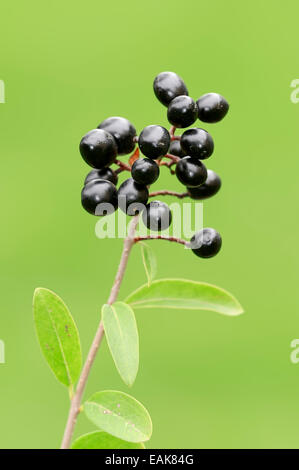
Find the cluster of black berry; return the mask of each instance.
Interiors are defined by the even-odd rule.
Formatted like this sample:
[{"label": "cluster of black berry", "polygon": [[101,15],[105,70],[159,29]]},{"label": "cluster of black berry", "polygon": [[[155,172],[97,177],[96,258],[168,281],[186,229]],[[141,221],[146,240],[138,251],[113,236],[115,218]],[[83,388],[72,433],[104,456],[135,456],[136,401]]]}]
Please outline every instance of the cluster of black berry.
[{"label": "cluster of black berry", "polygon": [[[209,93],[202,96],[196,101],[189,97],[187,88],[183,80],[174,72],[162,72],[154,80],[154,92],[159,101],[167,107],[167,118],[172,126],[170,131],[159,125],[150,125],[144,128],[138,138],[135,127],[127,119],[120,117],[111,117],[105,120],[96,128],[85,134],[80,143],[80,152],[83,158],[93,169],[86,177],[81,195],[82,206],[92,215],[105,215],[114,212],[118,207],[128,215],[132,216],[142,211],[142,219],[147,228],[158,231],[168,228],[172,218],[168,205],[160,201],[148,202],[149,194],[148,187],[158,179],[161,165],[171,166],[176,164],[175,173],[179,181],[187,187],[187,194],[193,199],[202,200],[214,195],[220,190],[221,180],[215,172],[206,168],[202,161],[210,157],[214,149],[214,143],[210,134],[202,128],[195,127],[185,130],[181,136],[174,136],[175,129],[189,127],[198,119],[204,122],[214,123],[223,119],[229,108],[227,101],[219,94]],[[205,228],[193,235],[190,242],[193,252],[198,256],[206,258],[216,255],[221,247],[221,236],[215,229]],[[117,191],[118,173],[125,170],[131,171],[131,177],[122,183]],[[117,159],[120,156],[130,154],[134,151],[127,164]],[[109,167],[115,163],[119,168],[115,171]],[[140,151],[146,158],[139,158]],[[163,158],[170,159],[166,163]]]}]

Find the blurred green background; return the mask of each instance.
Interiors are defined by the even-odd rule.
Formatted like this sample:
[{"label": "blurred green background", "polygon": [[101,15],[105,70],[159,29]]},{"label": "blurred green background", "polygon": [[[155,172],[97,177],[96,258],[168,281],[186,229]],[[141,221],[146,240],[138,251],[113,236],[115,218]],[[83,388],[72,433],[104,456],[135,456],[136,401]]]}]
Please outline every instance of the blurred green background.
[{"label": "blurred green background", "polygon": [[[210,312],[139,310],[137,314],[141,340],[141,368],[135,384],[129,391],[118,376],[105,344],[100,351],[89,382],[86,396],[99,389],[119,389],[131,393],[147,407],[153,419],[154,431],[149,448],[228,448],[299,447],[299,366],[290,362],[290,341],[299,336],[298,241],[299,224],[296,203],[298,199],[299,148],[298,131],[299,106],[290,101],[290,82],[299,76],[298,35],[299,3],[214,1],[133,1],[37,2],[2,3],[0,36],[2,45],[0,77],[6,84],[6,104],[0,104],[1,136],[1,296],[0,337],[6,344],[6,364],[0,364],[0,448],[46,448],[59,446],[68,411],[68,395],[50,372],[40,352],[34,332],[31,307],[33,289],[38,286],[48,287],[58,293],[70,307],[80,331],[85,356],[99,320],[100,308],[107,298],[122,248],[121,240],[98,241],[94,233],[96,219],[83,211],[80,204],[80,192],[85,174],[89,171],[77,151],[80,137],[109,115],[129,117],[139,130],[151,123],[167,125],[166,110],[155,98],[152,89],[153,78],[161,71],[172,70],[183,76],[193,98],[212,90],[223,94],[231,104],[229,115],[220,124],[203,126],[212,133],[216,143],[215,153],[208,163],[224,179],[221,193],[204,204],[204,225],[215,227],[223,235],[223,250],[215,259],[202,260],[175,244],[152,242],[159,259],[159,277],[174,276],[206,281],[224,287],[236,295],[247,312],[239,318],[227,318]],[[121,298],[145,281],[139,248],[135,247],[121,291]],[[165,168],[154,189],[182,189],[179,183]],[[76,435],[94,429],[82,415],[76,429]]]}]

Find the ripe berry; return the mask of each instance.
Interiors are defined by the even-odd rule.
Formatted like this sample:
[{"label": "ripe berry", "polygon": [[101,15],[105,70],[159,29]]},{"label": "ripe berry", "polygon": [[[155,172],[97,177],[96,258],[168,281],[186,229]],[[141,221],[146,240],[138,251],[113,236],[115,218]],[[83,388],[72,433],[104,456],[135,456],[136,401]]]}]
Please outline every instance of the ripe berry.
[{"label": "ripe berry", "polygon": [[209,198],[215,195],[219,190],[221,186],[221,180],[217,173],[209,169],[207,171],[208,175],[206,181],[200,186],[196,188],[187,187],[188,192],[189,192],[192,199],[201,200]]},{"label": "ripe berry", "polygon": [[118,200],[119,208],[128,215],[134,215],[140,212],[145,207],[143,207],[147,202],[149,194],[147,187],[143,185],[136,183],[131,177],[123,182],[119,188],[118,193]]},{"label": "ripe berry", "polygon": [[190,246],[193,252],[198,256],[202,258],[209,258],[214,256],[221,250],[222,240],[220,235],[217,231],[212,228],[204,228],[198,232],[193,235],[190,241]]},{"label": "ripe berry", "polygon": [[82,156],[86,163],[95,168],[100,169],[110,165],[115,160],[117,153],[117,146],[115,141],[112,135],[104,130],[98,129],[94,129],[89,132],[81,139],[80,146],[80,152]]},{"label": "ripe berry", "polygon": [[85,179],[84,184],[85,185],[91,181],[93,180],[100,179],[109,181],[115,185],[116,185],[118,181],[118,177],[116,173],[111,169],[107,167],[100,170],[96,169],[91,170],[88,174]]},{"label": "ripe berry", "polygon": [[160,172],[159,166],[153,160],[146,158],[142,159],[139,159],[135,161],[132,167],[131,173],[132,177],[136,182],[140,184],[149,185],[153,183],[158,179]]},{"label": "ripe berry", "polygon": [[138,139],[138,144],[141,151],[147,157],[152,159],[156,159],[167,154],[169,148],[170,142],[170,136],[168,131],[164,127],[157,125],[149,125],[143,129]]},{"label": "ripe berry", "polygon": [[193,124],[196,120],[198,116],[198,111],[197,106],[195,102],[191,97],[187,96],[178,96],[173,99],[170,103],[168,107],[167,116],[169,122],[174,126],[180,128],[185,128]]},{"label": "ripe berry", "polygon": [[192,128],[187,130],[182,134],[181,139],[181,146],[184,151],[189,155],[195,158],[206,159],[212,155],[214,148],[214,144],[213,140],[211,136],[208,132],[203,129],[197,128]]},{"label": "ripe berry", "polygon": [[172,215],[168,205],[160,201],[152,201],[147,205],[142,214],[142,218],[143,222],[148,229],[155,231],[159,231],[167,229],[170,225],[172,220]]},{"label": "ripe berry", "polygon": [[227,101],[226,101],[224,97],[216,93],[209,93],[202,96],[197,100],[198,112],[198,117],[201,121],[205,122],[212,123],[218,122],[224,118],[227,113],[229,109],[229,105]]},{"label": "ripe berry", "polygon": [[176,175],[180,182],[187,186],[192,188],[197,187],[204,183],[207,178],[207,170],[204,164],[200,160],[187,156],[179,160],[176,166]]},{"label": "ripe berry", "polygon": [[186,154],[183,150],[182,151],[181,145],[179,140],[175,140],[171,141],[168,153],[181,158],[187,155]]},{"label": "ripe berry", "polygon": [[105,215],[113,213],[117,208],[118,204],[117,199],[117,190],[115,186],[110,181],[100,180],[92,180],[83,187],[81,194],[81,199],[82,205],[86,211],[94,215]]},{"label": "ripe berry", "polygon": [[118,150],[118,155],[124,155],[132,152],[135,146],[136,129],[135,128],[130,121],[122,117],[110,117],[99,124],[98,128],[103,129],[110,133],[114,138],[116,142]]},{"label": "ripe berry", "polygon": [[172,72],[162,72],[154,79],[154,83],[153,85],[155,94],[159,101],[167,107],[171,101],[176,97],[182,95],[188,95],[188,91],[186,86],[184,82],[181,77],[179,77],[176,73]]}]

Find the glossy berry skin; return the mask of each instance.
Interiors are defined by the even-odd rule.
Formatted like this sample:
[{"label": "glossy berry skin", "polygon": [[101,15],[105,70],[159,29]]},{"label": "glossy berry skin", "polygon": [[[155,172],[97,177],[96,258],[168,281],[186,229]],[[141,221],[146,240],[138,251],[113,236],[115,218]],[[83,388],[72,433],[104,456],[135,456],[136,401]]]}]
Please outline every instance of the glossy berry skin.
[{"label": "glossy berry skin", "polygon": [[147,187],[143,185],[136,183],[131,177],[123,182],[119,188],[118,193],[118,204],[120,209],[128,215],[132,216],[140,212],[144,208],[140,205],[146,205],[148,199],[149,193]]},{"label": "glossy berry skin", "polygon": [[146,207],[142,213],[142,218],[143,222],[147,228],[153,231],[159,231],[167,229],[170,225],[172,220],[172,215],[168,205],[160,201],[151,201]]},{"label": "glossy berry skin", "polygon": [[207,178],[207,170],[204,164],[200,160],[187,156],[179,160],[176,166],[176,175],[180,182],[189,187],[193,188],[199,186],[205,182]]},{"label": "glossy berry skin", "polygon": [[116,185],[118,181],[118,177],[116,173],[111,169],[107,167],[100,170],[96,169],[91,170],[88,174],[85,179],[84,184],[85,185],[91,181],[97,179],[101,179],[109,181],[115,185]]},{"label": "glossy berry skin", "polygon": [[86,163],[95,168],[99,169],[103,168],[112,164],[115,159],[117,155],[117,146],[115,141],[112,135],[104,130],[98,129],[94,129],[89,132],[81,139],[80,146],[80,152],[82,156]]},{"label": "glossy berry skin", "polygon": [[221,186],[221,180],[217,173],[209,169],[207,170],[208,174],[206,181],[200,186],[196,188],[187,187],[188,193],[189,191],[191,199],[201,200],[209,198],[213,196],[220,190]]},{"label": "glossy berry skin", "polygon": [[[101,180],[92,180],[83,187],[81,194],[81,200],[83,208],[88,212],[94,215],[106,215],[112,213],[116,210],[118,206],[117,197],[117,190],[113,183],[109,181]],[[109,204],[109,206],[99,206],[99,204]]]},{"label": "glossy berry skin", "polygon": [[121,117],[110,117],[99,124],[98,128],[105,130],[113,136],[116,142],[118,150],[118,155],[124,155],[129,153],[133,151],[135,146],[136,129],[135,128],[130,121],[125,118]]},{"label": "glossy berry skin", "polygon": [[172,141],[171,141],[168,153],[178,157],[181,158],[187,155],[186,154],[183,150],[182,151],[181,145],[179,140],[174,140]]},{"label": "glossy berry skin", "polygon": [[152,159],[156,159],[167,154],[170,144],[171,139],[168,131],[164,127],[157,125],[149,125],[143,129],[138,139],[138,144],[141,152],[147,157]]},{"label": "glossy berry skin", "polygon": [[154,160],[149,159],[145,158],[143,159],[137,159],[134,163],[132,167],[131,174],[134,181],[140,184],[149,185],[154,183],[158,178],[160,173],[160,169]]},{"label": "glossy berry skin", "polygon": [[158,99],[163,105],[168,106],[171,101],[176,97],[182,95],[188,95],[188,91],[186,86],[184,82],[181,77],[179,77],[176,73],[172,72],[161,72],[154,80],[153,86],[155,95]]},{"label": "glossy berry skin", "polygon": [[224,118],[227,113],[229,109],[229,105],[225,98],[219,94],[215,93],[209,93],[202,96],[197,100],[198,112],[198,117],[201,121],[209,123],[215,123],[220,121]]},{"label": "glossy berry skin", "polygon": [[208,132],[203,129],[199,128],[192,128],[187,130],[182,134],[181,139],[181,146],[184,151],[189,155],[195,158],[204,159],[209,158],[212,154],[214,150],[214,144],[213,140],[211,136]]},{"label": "glossy berry skin", "polygon": [[216,230],[212,228],[205,228],[200,231],[194,234],[190,241],[190,246],[193,252],[198,256],[202,258],[209,258],[214,256],[221,250],[222,240],[220,234]]},{"label": "glossy berry skin", "polygon": [[168,121],[174,126],[178,128],[185,128],[193,124],[196,120],[198,116],[198,112],[197,105],[191,97],[187,96],[178,96],[171,101],[168,107],[167,114]]}]

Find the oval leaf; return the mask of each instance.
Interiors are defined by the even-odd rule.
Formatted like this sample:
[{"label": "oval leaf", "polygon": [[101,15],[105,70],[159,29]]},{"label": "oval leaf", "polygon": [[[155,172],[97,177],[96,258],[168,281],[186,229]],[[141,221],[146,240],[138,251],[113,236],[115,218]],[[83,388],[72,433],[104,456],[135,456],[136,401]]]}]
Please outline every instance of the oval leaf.
[{"label": "oval leaf", "polygon": [[104,305],[102,309],[102,317],[106,336],[109,348],[118,371],[124,382],[129,386],[133,384],[137,374],[139,362],[139,342],[137,326],[134,313],[130,306],[123,302],[117,302],[112,305]]},{"label": "oval leaf", "polygon": [[115,437],[105,432],[101,431],[96,431],[81,436],[75,440],[71,447],[73,449],[144,449],[144,443],[133,443],[122,440]]},{"label": "oval leaf", "polygon": [[151,286],[144,285],[129,295],[125,302],[130,304],[135,308],[166,308],[185,309],[214,311],[223,314],[231,316],[235,316],[243,313],[243,309],[239,302],[228,292],[216,286],[205,283],[179,279],[163,279],[152,282]]},{"label": "oval leaf", "polygon": [[139,243],[141,250],[142,258],[146,274],[148,281],[148,286],[150,285],[154,278],[156,274],[157,270],[157,262],[155,254],[151,247],[144,243],[140,242]]},{"label": "oval leaf", "polygon": [[152,432],[152,423],[149,414],[142,404],[130,396],[122,392],[116,391],[101,391],[91,396],[84,405],[84,411],[88,419],[101,429],[116,437],[129,442],[143,442],[150,439]]},{"label": "oval leaf", "polygon": [[81,354],[81,349],[78,331],[74,321],[68,309],[60,297],[50,290],[43,288],[39,288],[34,291],[33,304],[34,318],[38,339],[43,353],[50,367],[57,378],[62,384],[69,386],[73,385],[76,381],[80,373],[82,361]]}]

